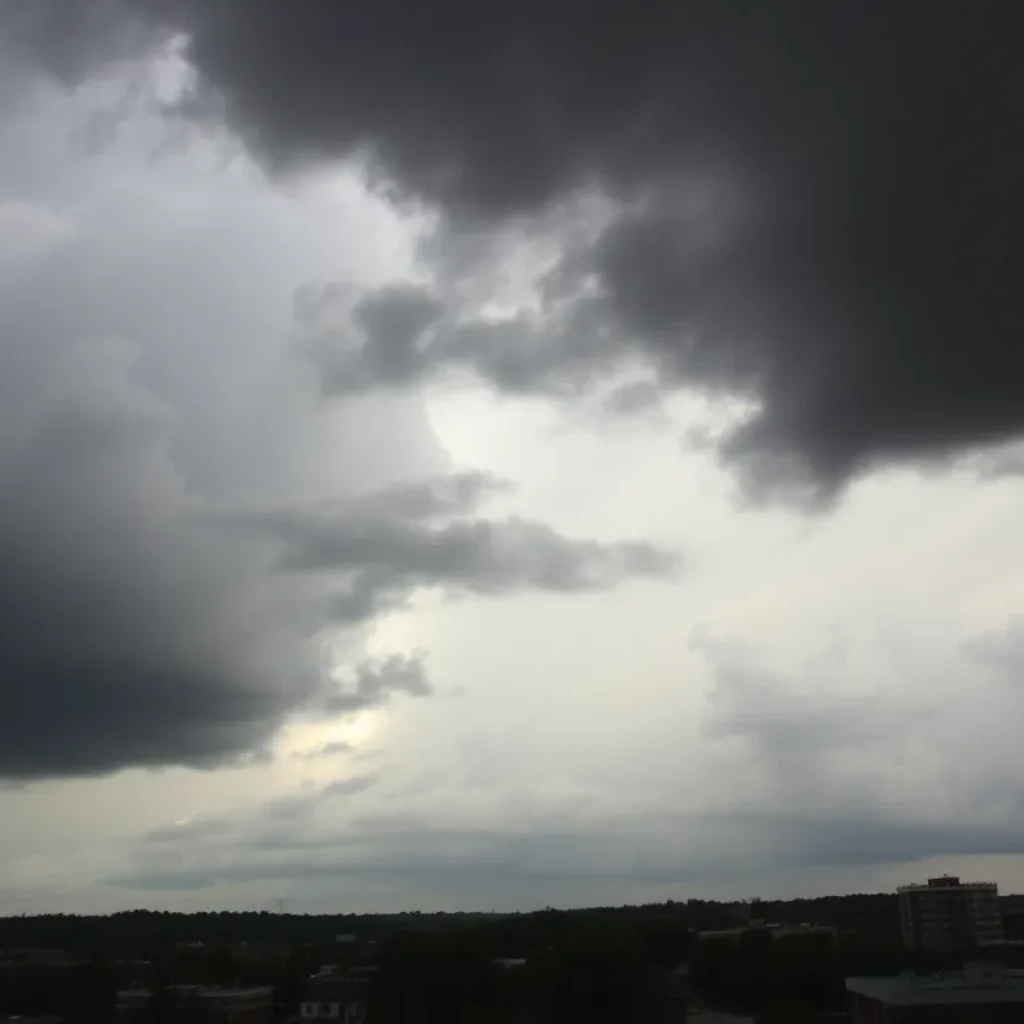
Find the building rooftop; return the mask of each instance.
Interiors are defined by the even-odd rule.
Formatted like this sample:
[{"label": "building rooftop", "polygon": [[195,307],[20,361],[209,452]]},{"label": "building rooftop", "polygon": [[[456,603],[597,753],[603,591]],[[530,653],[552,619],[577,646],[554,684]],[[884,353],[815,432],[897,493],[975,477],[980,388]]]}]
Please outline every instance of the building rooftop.
[{"label": "building rooftop", "polygon": [[[271,998],[274,991],[271,986],[255,986],[243,988],[234,988],[212,987],[197,985],[174,985],[167,988],[174,996],[209,1000],[224,999],[252,999],[264,997]],[[135,988],[117,991],[118,1001],[143,1001],[152,998],[153,992],[152,988]]]},{"label": "building rooftop", "polygon": [[763,930],[767,932],[774,938],[785,938],[802,935],[835,936],[842,930],[835,926],[804,923],[795,925],[758,921],[751,921],[749,924],[725,929],[704,930],[698,933],[699,939],[733,936],[739,936],[749,931]]},{"label": "building rooftop", "polygon": [[1000,965],[976,965],[967,965],[964,970],[923,976],[908,972],[894,977],[853,977],[846,979],[846,991],[892,1005],[976,1004],[1017,1002],[1024,1003],[1024,971],[1006,970]]},{"label": "building rooftop", "polygon": [[929,890],[955,888],[986,888],[997,889],[997,883],[988,881],[962,881],[959,877],[947,875],[929,879],[924,883],[918,882],[901,885],[897,887],[897,892],[905,892],[920,890]]},{"label": "building rooftop", "polygon": [[369,990],[368,980],[364,978],[324,976],[307,979],[302,988],[302,1002],[318,1002],[323,1003],[360,1001],[366,998]]}]

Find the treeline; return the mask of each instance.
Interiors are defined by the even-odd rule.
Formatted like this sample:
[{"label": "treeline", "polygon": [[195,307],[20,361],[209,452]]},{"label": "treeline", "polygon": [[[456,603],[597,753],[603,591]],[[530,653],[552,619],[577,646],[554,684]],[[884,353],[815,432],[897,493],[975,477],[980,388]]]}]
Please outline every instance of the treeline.
[{"label": "treeline", "polygon": [[898,936],[899,926],[896,900],[893,894],[869,894],[786,901],[756,901],[755,905],[701,900],[671,901],[661,904],[596,908],[555,912],[513,913],[411,913],[387,915],[365,914],[284,914],[265,912],[180,913],[138,910],[102,916],[48,915],[0,918],[0,949],[61,947],[69,950],[105,948],[133,953],[137,948],[189,942],[224,944],[243,942],[328,943],[338,934],[352,934],[369,942],[403,931],[442,933],[469,928],[483,928],[509,944],[499,955],[515,956],[532,941],[532,936],[548,927],[565,927],[567,922],[578,922],[587,927],[628,927],[640,921],[655,927],[657,922],[681,923],[697,931],[736,926],[748,915],[786,924],[817,923]]},{"label": "treeline", "polygon": [[136,910],[99,916],[57,914],[0,918],[0,948],[59,948],[90,951],[100,948],[129,955],[140,949],[194,942],[216,945],[246,942],[257,943],[329,943],[337,934],[355,934],[366,940],[376,939],[400,930],[443,931],[464,927],[499,916],[486,914],[423,914],[415,912],[395,915],[285,914],[265,912],[209,912],[187,913]]}]

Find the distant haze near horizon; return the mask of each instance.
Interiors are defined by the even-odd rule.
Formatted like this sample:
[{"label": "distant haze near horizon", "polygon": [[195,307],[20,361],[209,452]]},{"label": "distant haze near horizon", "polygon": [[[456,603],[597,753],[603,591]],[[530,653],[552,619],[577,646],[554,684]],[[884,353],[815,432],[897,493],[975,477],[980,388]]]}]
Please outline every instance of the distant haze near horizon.
[{"label": "distant haze near horizon", "polygon": [[0,0],[0,881],[0,914],[273,908],[275,900],[326,912],[456,911],[883,892],[945,872],[1024,892],[1024,357],[1016,258],[1022,221],[1018,10],[992,0],[915,12],[877,0],[857,4],[530,0],[479,7],[460,0],[373,0],[301,5],[256,1],[147,0]]},{"label": "distant haze near horizon", "polygon": [[[671,897],[649,903],[619,903],[566,905],[546,904],[533,907],[450,909],[432,909],[428,907],[411,907],[395,910],[355,910],[346,908],[324,909],[318,906],[303,906],[302,902],[280,897],[254,907],[178,907],[170,908],[130,907],[92,912],[46,912],[1,915],[0,919],[15,920],[38,918],[67,913],[85,918],[140,914],[180,914],[186,917],[225,913],[242,917],[253,914],[275,916],[341,919],[360,918],[449,917],[457,919],[487,919],[549,913],[571,913],[575,911],[625,910],[641,907],[685,907],[692,902],[713,905],[728,913],[738,926],[747,921],[772,923],[779,921],[788,924],[834,924],[826,909],[830,902],[891,897],[893,912],[892,924],[898,928],[897,892],[887,890],[879,892],[841,892],[813,895],[719,898],[697,896],[675,899]],[[1005,912],[1018,913],[1017,904],[1024,899],[1024,894],[999,892],[998,898]],[[823,904],[823,914],[814,915],[814,920],[798,919],[792,912],[806,909],[808,904]]]}]

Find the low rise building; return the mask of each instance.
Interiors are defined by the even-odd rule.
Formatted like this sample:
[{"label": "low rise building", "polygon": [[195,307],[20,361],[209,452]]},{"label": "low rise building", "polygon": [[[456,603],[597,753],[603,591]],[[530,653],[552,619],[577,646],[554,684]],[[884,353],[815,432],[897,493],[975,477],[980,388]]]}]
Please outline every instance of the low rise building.
[{"label": "low rise building", "polygon": [[924,976],[909,972],[893,977],[854,977],[846,979],[850,1024],[988,1024],[1006,1024],[1024,1021],[1024,972],[1004,969],[1000,964],[973,963],[965,965],[963,970]]},{"label": "low rise building", "polygon": [[751,920],[749,924],[734,928],[700,931],[697,936],[701,940],[714,940],[738,943],[743,936],[753,931],[763,931],[773,939],[779,939],[803,936],[816,936],[829,941],[836,941],[842,932],[837,927],[807,923],[792,925],[756,920]]},{"label": "low rise building", "polygon": [[258,986],[246,988],[225,988],[194,985],[176,985],[161,989],[140,988],[123,990],[117,993],[115,1012],[117,1024],[148,1024],[152,1021],[174,1019],[205,1024],[270,1024],[273,1016],[273,990],[271,986]]},{"label": "low rise building", "polygon": [[350,975],[342,976],[327,976],[309,978],[303,986],[300,1008],[301,1021],[325,1021],[331,1024],[364,1024],[368,1010],[369,982],[367,978]]},{"label": "low rise building", "polygon": [[19,948],[17,949],[4,949],[0,954],[0,958],[4,963],[38,967],[70,966],[74,964],[69,958],[65,950],[61,948]]},{"label": "low rise building", "polygon": [[283,963],[289,958],[289,948],[282,943],[274,943],[243,941],[232,945],[228,948],[232,959],[238,963]]}]

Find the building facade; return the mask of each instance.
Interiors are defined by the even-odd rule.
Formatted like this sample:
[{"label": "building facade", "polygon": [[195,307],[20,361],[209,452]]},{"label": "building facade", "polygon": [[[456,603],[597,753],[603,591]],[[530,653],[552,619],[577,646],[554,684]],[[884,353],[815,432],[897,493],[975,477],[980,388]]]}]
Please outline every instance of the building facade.
[{"label": "building facade", "polygon": [[1003,937],[1002,921],[999,907],[997,884],[990,882],[962,882],[955,875],[929,879],[926,884],[902,885],[898,890],[902,933],[905,945],[914,951],[943,953],[967,950],[1000,942]]},{"label": "building facade", "polygon": [[366,979],[349,976],[321,976],[308,979],[303,988],[300,1007],[300,1017],[303,1022],[323,1021],[332,1024],[364,1024],[368,1010],[369,985]]}]

